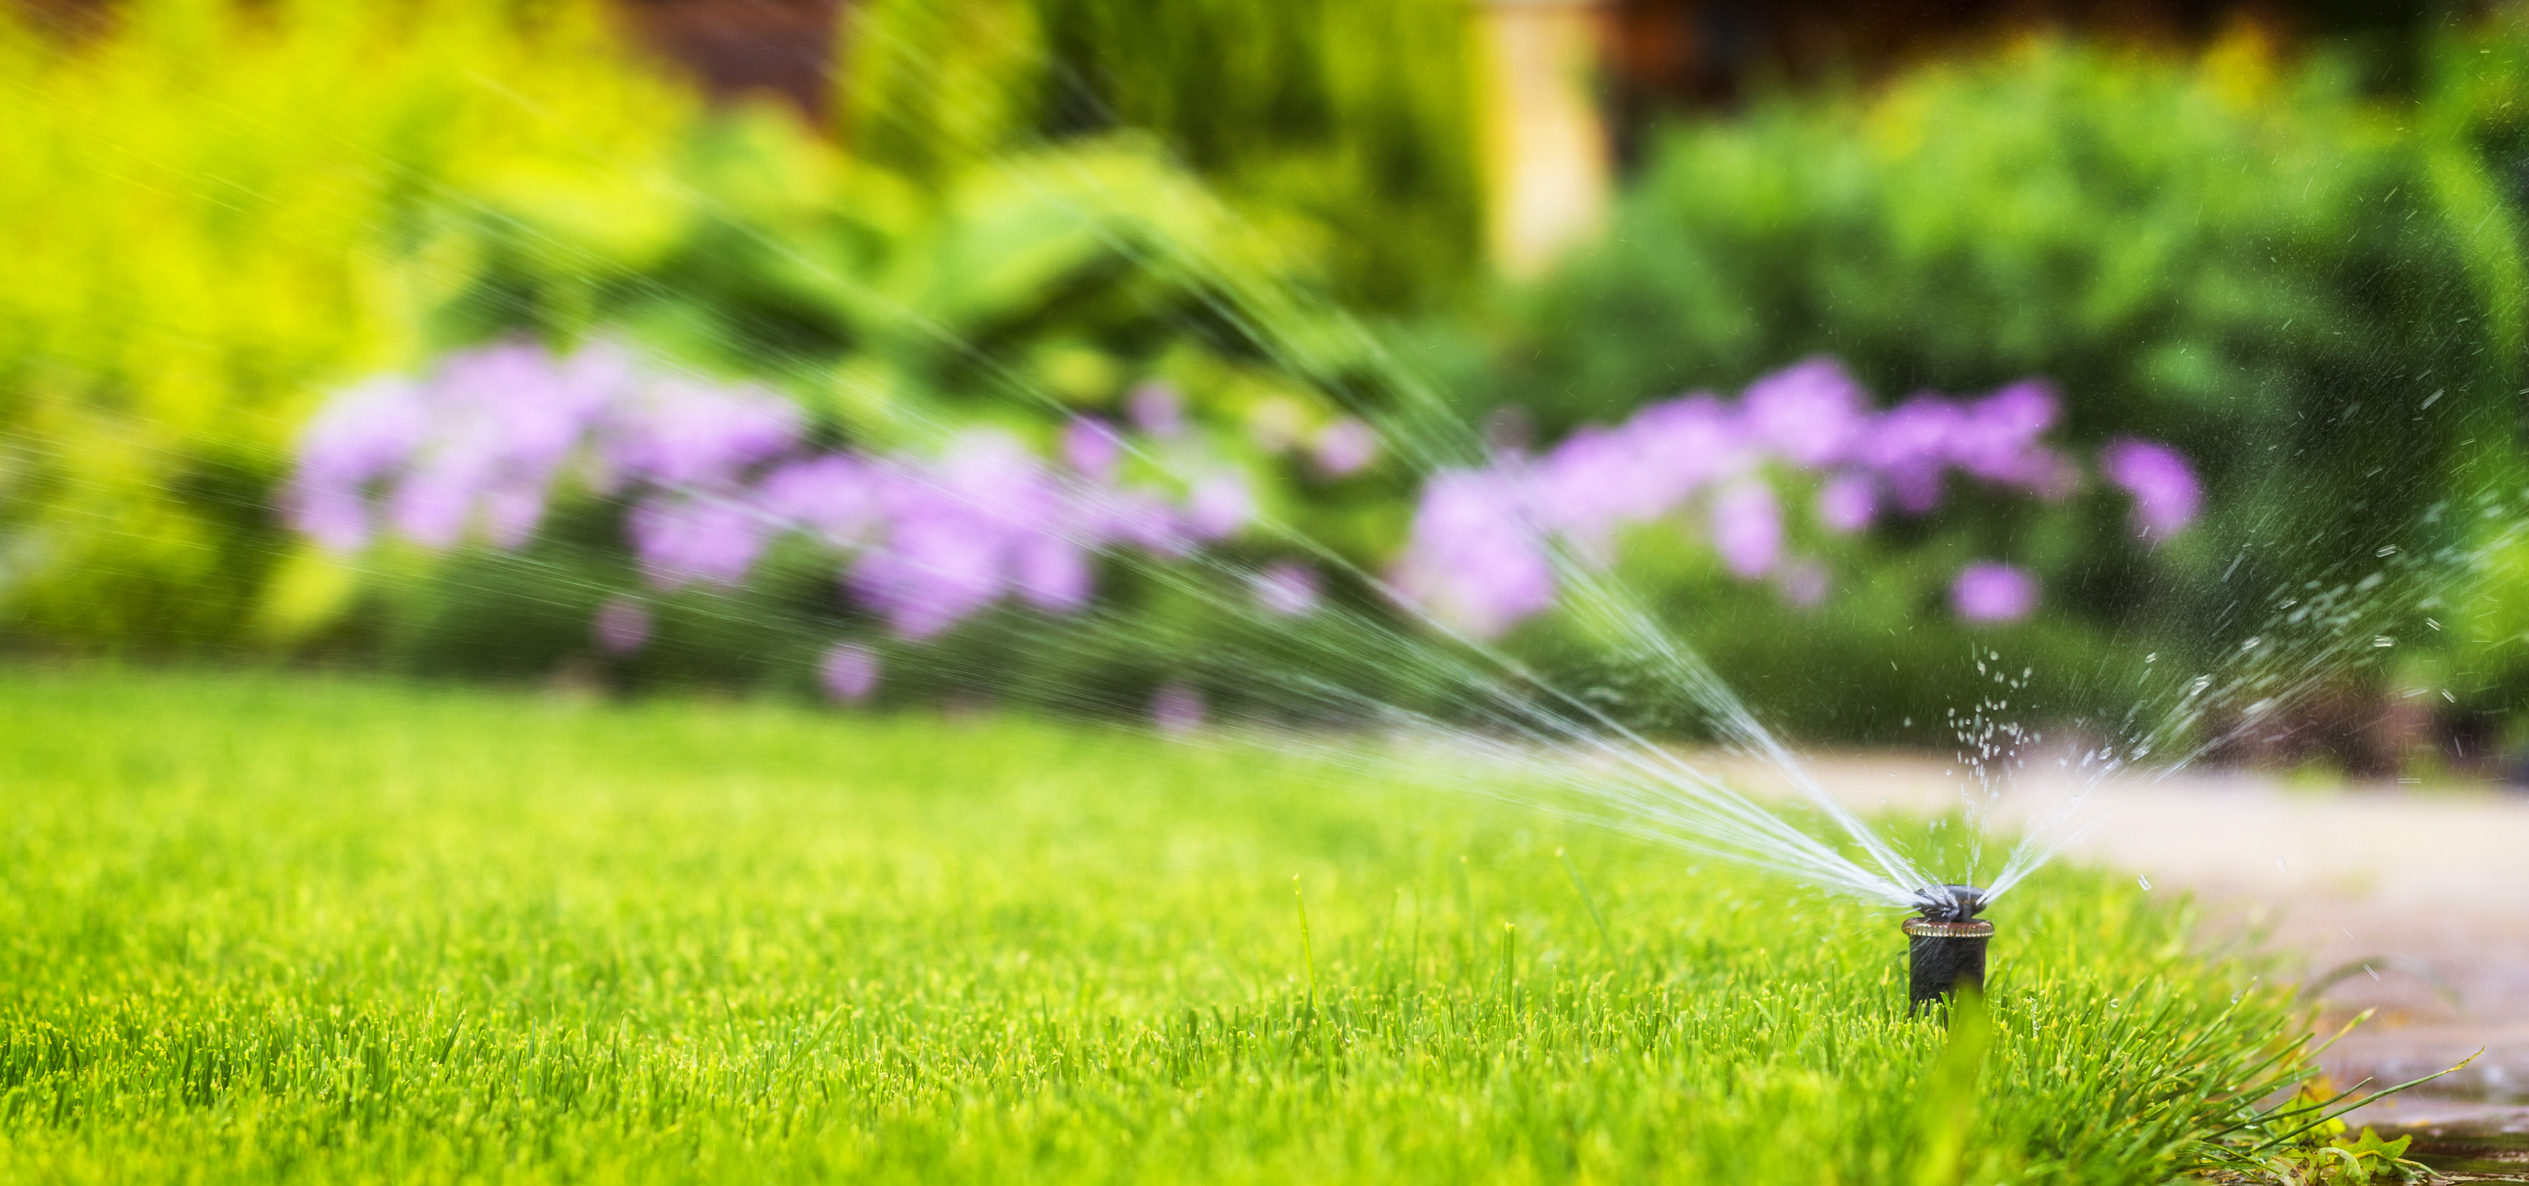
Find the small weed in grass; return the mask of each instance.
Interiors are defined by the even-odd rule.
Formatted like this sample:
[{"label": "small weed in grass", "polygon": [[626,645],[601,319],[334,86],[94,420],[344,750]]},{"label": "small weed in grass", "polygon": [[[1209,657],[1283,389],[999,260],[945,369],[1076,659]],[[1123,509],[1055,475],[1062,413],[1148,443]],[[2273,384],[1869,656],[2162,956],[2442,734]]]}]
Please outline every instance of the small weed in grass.
[{"label": "small weed in grass", "polygon": [[2247,1139],[2248,1103],[2301,1065],[2281,995],[2189,952],[2184,915],[2119,877],[2054,869],[1998,907],[1991,996],[1949,1025],[1906,1018],[1896,919],[1774,881],[1535,817],[1306,764],[1017,719],[854,718],[778,706],[658,700],[620,706],[292,677],[15,673],[0,694],[0,1179],[81,1181],[1790,1182],[2161,1181]]}]

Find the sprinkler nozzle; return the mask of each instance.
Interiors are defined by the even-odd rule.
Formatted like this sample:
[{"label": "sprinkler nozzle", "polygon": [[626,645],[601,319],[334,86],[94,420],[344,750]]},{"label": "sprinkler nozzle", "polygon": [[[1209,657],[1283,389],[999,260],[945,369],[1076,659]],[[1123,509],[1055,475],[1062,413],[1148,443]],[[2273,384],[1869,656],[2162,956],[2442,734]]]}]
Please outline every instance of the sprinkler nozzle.
[{"label": "sprinkler nozzle", "polygon": [[1923,918],[1936,921],[1963,922],[1971,919],[1985,908],[1985,892],[1982,888],[1968,885],[1940,885],[1916,891],[1915,905]]},{"label": "sprinkler nozzle", "polygon": [[1987,942],[1994,932],[1993,924],[1973,918],[1985,907],[1984,890],[1974,886],[1944,885],[1920,891],[1916,902],[1920,917],[1905,919],[1901,928],[1909,938],[1909,1015],[1952,994],[1962,979],[1982,990]]}]

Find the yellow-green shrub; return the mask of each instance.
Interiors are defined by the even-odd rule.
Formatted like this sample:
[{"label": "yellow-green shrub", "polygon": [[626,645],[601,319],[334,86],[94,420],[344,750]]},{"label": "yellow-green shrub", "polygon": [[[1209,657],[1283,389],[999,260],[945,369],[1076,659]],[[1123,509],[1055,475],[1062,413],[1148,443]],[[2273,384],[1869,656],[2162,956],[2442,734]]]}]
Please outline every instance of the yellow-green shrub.
[{"label": "yellow-green shrub", "polygon": [[539,225],[532,241],[564,266],[543,272],[595,282],[665,241],[682,215],[662,166],[696,111],[683,90],[627,57],[589,4],[493,5],[410,0],[293,0],[248,6],[221,0],[146,0],[118,9],[110,35],[69,42],[0,11],[0,272],[0,439],[8,443],[0,478],[0,601],[19,632],[75,643],[167,648],[235,637],[279,548],[267,497],[298,425],[326,387],[367,372],[410,363],[431,347],[432,311],[467,283],[484,251],[469,229],[476,217],[570,204],[576,217]]}]

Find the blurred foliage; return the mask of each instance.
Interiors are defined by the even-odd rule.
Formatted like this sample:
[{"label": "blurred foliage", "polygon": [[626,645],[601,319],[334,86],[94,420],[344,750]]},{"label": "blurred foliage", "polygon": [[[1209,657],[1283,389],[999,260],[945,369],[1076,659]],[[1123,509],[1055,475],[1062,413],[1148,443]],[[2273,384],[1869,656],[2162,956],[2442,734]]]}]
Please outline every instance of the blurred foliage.
[{"label": "blurred foliage", "polygon": [[[1944,748],[1993,724],[2015,723],[2108,739],[2126,735],[2102,714],[2156,701],[2161,690],[2134,639],[2119,639],[2056,604],[2051,588],[2032,615],[2016,622],[1982,623],[1963,621],[1950,606],[1950,586],[1964,564],[2007,556],[2049,575],[2071,566],[2060,548],[2007,549],[1989,546],[1997,516],[2061,535],[2064,517],[2042,506],[1961,506],[1923,521],[1840,538],[1795,520],[1792,546],[1839,574],[1820,605],[1804,607],[1788,600],[1774,582],[1751,582],[1729,573],[1710,547],[1665,524],[1633,532],[1617,574],[1768,726],[1803,739]],[[1505,644],[1561,687],[1593,689],[1606,710],[1638,728],[1693,737],[1713,737],[1709,713],[1690,706],[1691,693],[1655,667],[1623,661],[1605,637],[1558,613],[1522,627]]]},{"label": "blurred foliage", "polygon": [[1482,195],[1475,122],[1475,51],[1468,6],[1453,0],[1185,0],[1157,5],[1124,0],[982,0],[950,6],[926,0],[872,0],[857,11],[846,35],[846,135],[858,156],[931,179],[979,159],[1082,133],[1128,128],[1149,132],[1246,212],[1316,246],[1332,263],[1338,294],[1355,306],[1395,309],[1441,301],[1475,276],[1481,263]]},{"label": "blurred foliage", "polygon": [[1324,294],[1313,259],[1225,209],[1200,183],[1133,141],[1104,140],[982,163],[931,189],[839,155],[775,112],[758,110],[703,132],[682,160],[687,199],[677,234],[625,283],[608,285],[589,307],[543,294],[566,293],[584,261],[511,255],[451,307],[486,320],[477,332],[585,333],[592,324],[616,328],[645,345],[727,370],[784,376],[794,394],[862,444],[918,444],[979,421],[1000,420],[1040,440],[1073,412],[1117,412],[1137,383],[1163,379],[1232,437],[1251,414],[1287,414],[1302,435],[1334,414],[1317,384],[1367,392],[1383,382],[1363,343],[1345,343],[1342,322],[1309,296]]},{"label": "blurred foliage", "polygon": [[[516,560],[372,558],[400,590],[362,615],[358,576],[283,537],[269,511],[296,429],[327,388],[489,338],[621,336],[690,366],[767,378],[811,410],[822,444],[918,449],[983,421],[1042,445],[1069,414],[1119,416],[1136,386],[1162,380],[1184,395],[1196,445],[1248,475],[1268,511],[1374,571],[1396,552],[1416,475],[1393,463],[1337,480],[1310,467],[1305,442],[1349,411],[1412,443],[1406,375],[1341,310],[1443,308],[1478,260],[1473,77],[1464,10],[1438,0],[1129,6],[1109,0],[871,1],[848,29],[847,153],[768,108],[713,115],[623,52],[585,4],[141,0],[109,36],[70,45],[0,22],[0,259],[0,590],[15,638],[128,649],[333,641],[433,670],[538,672],[585,654],[587,613],[633,579],[620,556],[571,541],[618,538],[606,507]],[[2052,510],[1971,499],[1862,537],[1794,541],[1860,574],[1814,614],[1730,578],[1671,532],[1628,554],[1628,571],[1772,718],[1816,735],[1919,738],[1934,714],[2001,696],[1973,656],[2002,647],[2043,661],[2011,698],[2030,716],[2093,707],[2137,648],[2202,660],[2265,620],[2269,594],[2319,564],[2347,582],[2376,543],[2474,548],[2477,607],[2529,603],[2515,518],[2429,514],[2431,504],[2518,482],[2517,407],[2529,297],[2519,229],[2529,182],[2529,37],[2492,23],[2438,43],[2413,104],[2371,99],[2331,60],[2286,61],[2246,34],[2185,60],[2045,41],[1913,72],[1870,94],[1767,100],[1738,118],[1670,129],[1616,212],[1605,246],[1434,338],[1463,346],[1453,389],[1471,416],[1517,404],[1540,442],[1690,386],[1727,389],[1811,353],[1841,357],[1875,390],[1977,392],[2035,373],[2060,383],[2077,447],[2131,431],[2172,441],[2206,470],[2214,503],[2197,528],[2157,550],[2136,544],[2108,499]],[[739,603],[663,604],[657,677],[739,681],[798,669],[838,622],[830,582],[777,575]],[[2529,694],[2529,627],[2491,609],[2385,631],[2455,643],[2396,670],[2472,674],[2470,710],[2502,711]],[[1199,599],[1130,590],[1152,631],[1049,642],[1041,666],[1088,662],[1130,689],[1212,630]],[[2042,613],[2010,628],[1962,627],[1939,609],[1950,574],[1977,557],[2012,560],[2046,579]],[[994,623],[938,652],[937,671],[1023,665],[1017,623]],[[1512,643],[1580,685],[1589,641],[1544,621]],[[2359,682],[2390,667],[2330,659]]]},{"label": "blurred foliage", "polygon": [[985,423],[1043,447],[1075,415],[1123,419],[1132,393],[1160,382],[1182,399],[1191,444],[1246,474],[1269,509],[1366,565],[1386,556],[1404,527],[1394,472],[1328,480],[1309,465],[1306,445],[1348,410],[1396,406],[1398,376],[1326,294],[1316,257],[1224,206],[1205,185],[1129,136],[982,160],[928,186],[838,153],[779,112],[763,108],[700,129],[677,158],[675,207],[659,249],[590,279],[592,253],[526,250],[566,232],[567,210],[553,219],[506,207],[475,242],[494,244],[443,308],[472,338],[524,333],[557,341],[608,332],[696,366],[771,378],[812,413],[826,441],[877,449],[926,448]]},{"label": "blurred foliage", "polygon": [[[575,235],[571,202],[487,204],[466,246],[465,285],[432,307],[443,341],[523,334],[560,342],[607,333],[704,370],[769,378],[810,412],[820,444],[923,452],[985,424],[1045,449],[1071,416],[1125,420],[1133,394],[1155,382],[1182,399],[1187,425],[1172,450],[1242,474],[1266,513],[1367,570],[1383,566],[1403,538],[1415,476],[1392,464],[1334,477],[1314,462],[1311,443],[1349,413],[1413,432],[1403,377],[1344,311],[1328,238],[1256,201],[1223,201],[1168,143],[1142,130],[1043,138],[1041,107],[1000,102],[1047,63],[1028,37],[1059,22],[1014,5],[874,6],[856,24],[854,144],[842,153],[774,109],[744,110],[692,130],[668,167],[676,182],[641,195],[658,210],[623,221],[663,230],[640,251],[547,249]],[[325,614],[298,615],[413,672],[532,676],[565,661],[595,661],[585,623],[606,596],[640,588],[613,526],[622,508],[597,506],[516,556],[472,555],[448,566],[405,557],[389,580],[370,583],[377,613],[344,617],[359,589],[339,582]],[[1134,703],[1191,661],[1181,651],[1239,612],[1250,591],[1226,586],[1205,597],[1108,571],[1100,584],[1142,618],[1136,628],[1051,631],[1041,616],[1007,609],[891,668],[891,695],[912,689],[952,698],[986,687],[1027,700]],[[632,662],[605,662],[610,677],[636,683],[805,684],[820,649],[861,619],[835,596],[831,569],[776,559],[740,592],[690,591],[661,599],[661,643]],[[871,97],[910,89],[940,102],[874,117]],[[1305,122],[1279,135],[1301,145],[1323,128]],[[1278,545],[1248,544],[1261,561]]]},{"label": "blurred foliage", "polygon": [[[2510,745],[2529,741],[2529,626],[2529,501],[2529,456],[2523,456],[2516,422],[2489,426],[2451,491],[2456,543],[2467,555],[2469,578],[2444,599],[2450,645],[2448,654],[2419,665],[2417,677],[2457,689],[2463,712],[2481,718],[2510,718]],[[2501,203],[2507,214],[2472,225],[2471,263],[2479,284],[2510,292],[2526,291],[2520,220],[2529,209],[2529,10],[2507,5],[2479,27],[2444,37],[2430,58],[2428,98],[2419,111],[2419,124],[2436,147],[2438,175],[2482,201]],[[2523,348],[2515,332],[2510,348]]]},{"label": "blurred foliage", "polygon": [[[2049,612],[2102,638],[2164,642],[2205,661],[2261,625],[2269,591],[2328,572],[2380,546],[2448,543],[2426,515],[2492,442],[2513,440],[2528,292],[2520,257],[2517,156],[2519,110],[2510,97],[2524,82],[2516,34],[2496,28],[2441,45],[2435,86],[2415,111],[2368,99],[2333,60],[2286,61],[2248,30],[2188,60],[2040,39],[1996,55],[1924,67],[1868,95],[1764,100],[1740,118],[1669,128],[1616,213],[1603,244],[1509,301],[1464,356],[1459,385],[1483,405],[1519,405],[1546,437],[1688,387],[1731,388],[1788,359],[1831,352],[1878,391],[1984,391],[2033,373],[2060,384],[2075,444],[2133,431],[2175,443],[2206,472],[2211,512],[2194,530],[2156,551],[2136,547],[2115,517],[2011,529],[1926,521],[1922,543],[1953,529],[2008,547],[2047,578]],[[1933,702],[1846,683],[1846,671],[1885,670],[1926,641],[1915,627],[1923,581],[1885,581],[1893,606],[1839,605],[1829,634],[1878,635],[1774,705],[1791,714],[1920,716]],[[1681,596],[1680,624],[1727,655],[1741,622]],[[1722,664],[1732,680],[1767,684],[1770,653]],[[2046,667],[2087,667],[2093,645],[2040,647]],[[1903,628],[1845,631],[1879,617]]]},{"label": "blurred foliage", "polygon": [[[140,651],[302,642],[311,634],[406,637],[391,653],[544,654],[536,613],[496,622],[548,593],[408,606],[389,627],[343,623],[359,575],[286,537],[270,513],[296,432],[325,391],[377,371],[418,369],[446,348],[512,334],[563,344],[611,333],[692,365],[770,378],[809,408],[826,435],[869,446],[922,446],[983,420],[1042,443],[1070,413],[1117,410],[1136,383],[1164,379],[1183,394],[1197,436],[1254,478],[1268,505],[1365,561],[1392,548],[1405,512],[1387,477],[1322,478],[1299,455],[1342,403],[1376,402],[1383,380],[1363,339],[1333,317],[1308,252],[1222,206],[1197,180],[1129,136],[991,157],[914,177],[847,158],[781,112],[755,108],[716,118],[622,50],[591,8],[429,2],[241,7],[220,0],[148,0],[122,11],[114,36],[69,44],[17,23],[0,25],[12,150],[0,164],[1,247],[19,280],[0,292],[1,588],[17,640]],[[448,576],[412,582],[417,561],[371,557],[393,584],[448,591]]]},{"label": "blurred foliage", "polygon": [[468,224],[502,222],[498,204],[553,211],[537,237],[512,236],[519,249],[606,265],[656,250],[661,234],[647,198],[664,155],[695,114],[687,95],[628,66],[586,6],[298,0],[244,7],[217,0],[140,0],[117,13],[114,35],[66,44],[0,6],[0,251],[10,278],[0,291],[0,586],[15,632],[81,645],[158,648],[234,640],[247,626],[280,543],[267,497],[291,439],[325,386],[367,371],[410,364],[431,348],[425,316],[476,264]]}]

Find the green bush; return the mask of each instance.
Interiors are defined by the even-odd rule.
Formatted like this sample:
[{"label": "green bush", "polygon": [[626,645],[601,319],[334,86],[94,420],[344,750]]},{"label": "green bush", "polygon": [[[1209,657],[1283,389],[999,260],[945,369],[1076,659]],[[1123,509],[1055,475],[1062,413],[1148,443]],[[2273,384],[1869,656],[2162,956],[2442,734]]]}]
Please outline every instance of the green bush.
[{"label": "green bush", "polygon": [[[323,391],[460,346],[522,333],[561,346],[608,334],[709,370],[769,380],[810,409],[824,444],[914,449],[982,421],[1042,443],[1071,412],[1113,414],[1136,384],[1160,378],[1184,393],[1203,447],[1249,473],[1270,511],[1371,569],[1395,555],[1415,478],[1403,465],[1327,482],[1289,446],[1347,411],[1400,413],[1407,376],[1339,312],[1339,296],[1410,305],[1446,288],[1475,240],[1464,57],[1441,53],[1394,72],[1354,52],[1383,38],[1458,45],[1462,15],[1442,5],[1176,7],[1138,23],[1093,0],[872,6],[854,27],[849,155],[771,110],[715,118],[621,52],[587,11],[457,3],[233,6],[220,0],[151,0],[102,40],[63,47],[13,23],[0,32],[13,151],[0,165],[0,243],[24,280],[0,293],[0,589],[16,639],[132,649],[301,643],[317,635],[435,669],[514,669],[584,648],[585,609],[625,578],[620,559],[556,540],[513,572],[380,560],[399,590],[358,615],[354,575],[281,536],[268,512],[290,440]],[[2416,536],[2427,503],[2509,466],[2525,301],[2513,198],[2524,148],[2521,39],[2499,30],[2440,46],[2424,101],[2410,111],[2366,99],[2328,62],[2284,66],[2245,40],[2185,62],[2050,42],[1909,74],[1873,96],[1765,102],[1744,118],[1672,130],[1617,213],[1608,246],[1504,304],[1455,389],[1470,414],[1517,402],[1548,437],[1688,386],[1729,387],[1809,353],[1836,354],[1881,393],[1978,390],[2036,372],[2063,385],[2076,446],[2135,431],[2179,444],[2211,478],[2211,514],[2170,545],[2142,549],[2101,499],[2062,514],[1970,505],[1841,544],[1860,571],[1827,613],[1800,616],[1671,546],[1631,562],[1668,617],[1779,718],[1821,734],[1882,737],[1983,694],[1968,653],[2009,640],[2056,674],[2021,703],[2096,708],[2104,663],[2140,645],[2198,659],[2284,579],[2383,542],[2500,544],[2454,515]],[[2001,555],[2047,578],[2041,619],[1997,633],[1945,624],[1941,583],[1964,557]],[[835,612],[811,581],[729,611],[758,628]],[[2450,662],[2508,673],[2511,627],[2476,614]],[[1114,664],[1161,671],[1169,643],[1106,639]],[[1583,679],[1578,638],[1523,641]],[[726,676],[697,631],[691,674]],[[727,648],[761,657],[796,648],[753,637]]]},{"label": "green bush", "polygon": [[[2206,474],[2209,512],[2194,529],[2158,550],[2137,549],[2108,515],[2011,541],[2049,576],[2048,606],[2061,630],[2173,649],[2197,662],[2260,626],[2270,590],[2325,574],[2383,546],[2430,547],[2454,537],[2425,514],[2489,448],[2508,449],[2522,371],[2523,293],[2516,212],[2455,123],[2366,97],[2332,61],[2279,62],[2256,40],[2238,37],[2188,61],[2049,40],[1912,72],[1865,96],[1766,99],[1742,117],[1668,129],[1602,242],[1531,291],[1512,294],[1470,355],[1463,383],[1480,404],[1519,404],[1548,436],[1687,388],[1729,389],[1792,358],[1832,353],[1889,399],[1920,388],[1973,393],[2033,374],[2060,384],[2075,445],[2135,432],[2177,444]],[[1902,623],[1807,682],[1807,697],[1837,697],[1846,671],[1884,670],[1924,637]],[[2516,121],[2517,69],[2470,63],[2482,108]],[[1680,592],[1676,617],[1718,646],[1733,620]],[[1895,705],[1786,705],[1799,711],[1919,716],[1933,705],[1902,695]],[[2047,667],[2075,668],[2093,646],[2046,646]],[[1771,655],[1725,666],[1734,680],[1766,682]],[[2472,46],[2443,48],[2444,59],[2477,58]],[[1853,617],[1909,618],[1861,607]]]},{"label": "green bush", "polygon": [[1081,134],[1128,128],[1154,135],[1171,154],[1217,186],[1247,214],[1318,247],[1344,300],[1358,307],[1402,309],[1444,300],[1477,276],[1482,260],[1482,185],[1477,152],[1475,56],[1469,7],[1454,0],[1188,0],[1156,5],[1128,0],[1011,0],[945,5],[923,0],[875,0],[856,13],[847,35],[845,135],[858,155],[924,178],[983,158]]},{"label": "green bush", "polygon": [[159,649],[233,643],[248,637],[282,538],[269,516],[269,494],[300,424],[328,387],[371,371],[413,365],[435,345],[427,316],[473,275],[480,249],[459,232],[491,203],[532,203],[570,210],[536,246],[552,256],[634,258],[659,240],[656,171],[696,114],[690,98],[627,61],[586,5],[509,6],[451,2],[231,4],[228,0],[142,0],[119,10],[113,35],[68,44],[25,22],[19,5],[0,12],[1,250],[10,278],[0,289],[1,591],[14,634],[68,645]]},{"label": "green bush", "polygon": [[[2462,718],[2514,747],[2529,739],[2529,559],[2529,543],[2522,530],[2529,513],[2519,494],[2529,487],[2529,464],[2508,422],[2496,422],[2483,433],[2451,493],[2453,533],[2465,576],[2441,597],[2427,630],[2447,640],[2446,653],[2422,656],[2406,672],[2415,684],[2453,689]],[[2508,8],[2478,27],[2447,36],[2435,46],[2418,123],[2437,150],[2433,162],[2438,182],[2506,204],[2515,215],[2472,223],[2470,263],[2481,284],[2498,291],[2525,287],[2518,211],[2529,205],[2529,14]]]},{"label": "green bush", "polygon": [[508,666],[585,641],[551,637],[554,592],[535,585],[594,561],[573,552],[495,581],[472,560],[438,575],[407,559],[370,558],[391,622],[352,614],[359,576],[282,533],[270,514],[299,427],[326,392],[378,372],[420,370],[447,349],[517,334],[565,345],[613,334],[685,363],[773,382],[809,409],[826,437],[868,447],[919,447],[982,422],[1043,442],[1070,412],[1115,410],[1139,382],[1170,381],[1209,447],[1252,473],[1270,505],[1367,562],[1385,553],[1401,526],[1400,502],[1380,478],[1315,480],[1292,447],[1385,382],[1366,346],[1325,313],[1326,273],[1309,250],[1230,210],[1144,138],[1110,137],[902,172],[846,156],[779,111],[706,115],[687,92],[623,53],[592,11],[566,4],[532,20],[482,3],[237,6],[222,0],[157,0],[130,8],[113,36],[69,46],[14,22],[0,29],[0,51],[22,83],[3,93],[14,149],[0,165],[0,242],[23,281],[0,293],[0,426],[13,446],[0,476],[0,588],[17,642],[133,650],[299,645],[318,635],[436,667],[476,653]]},{"label": "green bush", "polygon": [[[1383,564],[1402,535],[1412,477],[1390,465],[1332,478],[1314,466],[1309,441],[1350,411],[1395,404],[1395,374],[1328,306],[1305,299],[1325,289],[1312,260],[1222,205],[1201,183],[1133,138],[1102,139],[966,163],[923,184],[841,155],[778,114],[759,112],[719,122],[696,133],[673,165],[685,198],[664,242],[637,262],[597,274],[585,255],[535,251],[568,231],[566,217],[486,203],[468,286],[440,307],[438,321],[462,338],[619,336],[672,363],[771,382],[807,410],[819,446],[927,454],[955,435],[989,425],[1048,451],[1066,422],[1082,414],[1121,420],[1136,389],[1163,382],[1183,401],[1187,432],[1171,448],[1241,473],[1265,510],[1365,568]],[[587,615],[610,592],[637,586],[614,523],[621,507],[581,507],[591,526],[549,531],[518,556],[405,557],[389,563],[368,623],[340,623],[358,589],[345,582],[308,618],[418,671],[527,675],[589,650]],[[695,593],[676,600],[689,624],[630,676],[776,684],[794,679],[854,613],[835,597],[832,566],[790,573],[777,562],[742,596]],[[1154,683],[1172,664],[1145,644],[1129,644],[1132,682]],[[1025,649],[1026,634],[985,628],[987,650]],[[1074,638],[1053,643],[1054,657],[1092,643]],[[959,667],[956,654],[932,651],[930,665]]]}]

